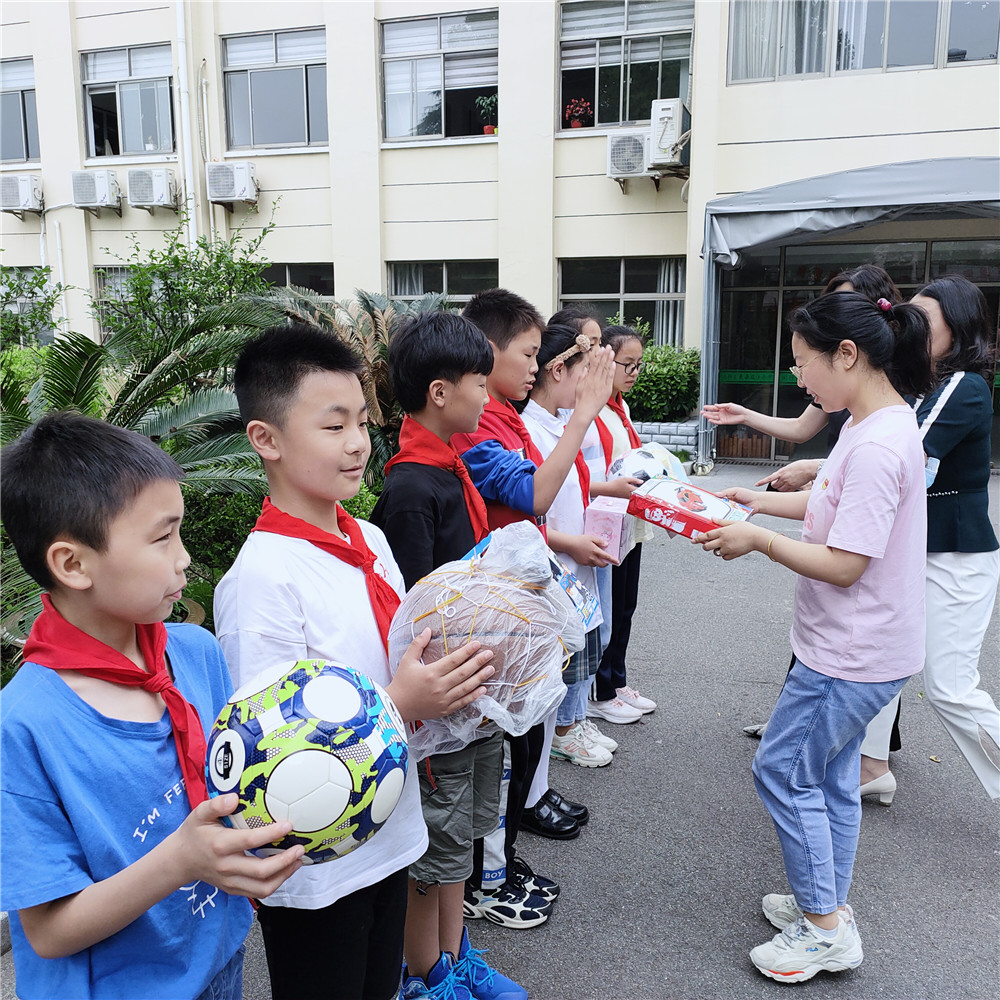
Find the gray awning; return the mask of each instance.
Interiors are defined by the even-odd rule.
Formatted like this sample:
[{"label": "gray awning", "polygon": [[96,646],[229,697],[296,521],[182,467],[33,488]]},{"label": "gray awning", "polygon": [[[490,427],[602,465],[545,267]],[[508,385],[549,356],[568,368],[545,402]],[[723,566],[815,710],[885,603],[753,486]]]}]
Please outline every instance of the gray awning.
[{"label": "gray awning", "polygon": [[[716,400],[719,352],[719,268],[732,269],[739,266],[741,252],[814,241],[830,235],[863,228],[876,221],[892,221],[905,218],[944,218],[983,217],[1000,219],[1000,157],[965,157],[884,164],[802,179],[712,200],[706,204],[702,256],[705,262],[701,381],[701,403]],[[709,468],[716,429],[702,417],[699,427],[698,465]]]},{"label": "gray awning", "polygon": [[732,267],[738,266],[740,250],[809,241],[819,235],[862,227],[874,221],[887,221],[913,215],[942,217],[971,216],[1000,218],[1000,157],[967,157],[961,158],[914,161],[861,168],[794,181],[710,201],[705,208],[711,219],[705,247],[717,262]]}]

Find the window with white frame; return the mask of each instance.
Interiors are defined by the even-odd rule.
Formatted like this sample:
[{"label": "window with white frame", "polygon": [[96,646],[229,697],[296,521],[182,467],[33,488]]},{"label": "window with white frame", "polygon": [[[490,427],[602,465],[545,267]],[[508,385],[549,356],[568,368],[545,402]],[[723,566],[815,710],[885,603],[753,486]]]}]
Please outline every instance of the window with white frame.
[{"label": "window with white frame", "polygon": [[686,282],[686,262],[684,257],[638,257],[612,258],[575,258],[560,260],[560,307],[585,303],[607,318],[618,315],[632,326],[639,319],[649,324],[656,345],[683,346],[684,305]]},{"label": "window with white frame", "polygon": [[328,137],[325,28],[229,36],[222,40],[228,145],[230,149],[316,145],[327,145]]},{"label": "window with white frame", "polygon": [[322,297],[332,297],[334,293],[334,269],[332,263],[272,263],[261,272],[263,279],[273,285],[294,287],[307,289]]},{"label": "window with white frame", "polygon": [[690,78],[690,57],[695,6],[694,0],[587,0],[563,3],[560,9],[560,69],[561,79],[560,128],[570,128],[614,125],[628,121],[649,121],[652,100],[678,98],[688,101]]},{"label": "window with white frame", "polygon": [[466,303],[478,292],[498,287],[498,260],[454,260],[441,261],[392,262],[388,263],[390,297],[394,299],[413,300],[431,292],[444,294],[451,303]]},{"label": "window with white frame", "polygon": [[488,10],[413,19],[382,22],[382,71],[385,138],[391,140],[461,136],[489,133],[497,126],[498,40],[498,11]]},{"label": "window with white frame", "polygon": [[38,135],[34,83],[33,60],[29,58],[0,61],[0,161],[26,161],[39,159]]},{"label": "window with white frame", "polygon": [[730,8],[729,83],[768,81],[787,77],[847,72],[938,68],[960,64],[996,62],[1000,39],[1000,0],[796,0],[732,0]]},{"label": "window with white frame", "polygon": [[170,153],[174,151],[171,90],[172,82],[172,58],[170,44],[108,49],[82,53],[82,66],[90,156],[127,155],[149,153]]}]

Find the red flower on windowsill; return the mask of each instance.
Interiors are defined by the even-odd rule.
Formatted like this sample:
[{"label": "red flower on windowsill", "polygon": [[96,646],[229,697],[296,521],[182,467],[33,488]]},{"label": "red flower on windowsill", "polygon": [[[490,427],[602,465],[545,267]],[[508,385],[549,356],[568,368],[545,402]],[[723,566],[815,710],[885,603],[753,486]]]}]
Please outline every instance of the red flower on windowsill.
[{"label": "red flower on windowsill", "polygon": [[593,109],[590,102],[581,98],[573,98],[566,105],[564,111],[564,117],[566,121],[570,122],[572,127],[580,127],[584,124],[589,124],[593,119]]}]

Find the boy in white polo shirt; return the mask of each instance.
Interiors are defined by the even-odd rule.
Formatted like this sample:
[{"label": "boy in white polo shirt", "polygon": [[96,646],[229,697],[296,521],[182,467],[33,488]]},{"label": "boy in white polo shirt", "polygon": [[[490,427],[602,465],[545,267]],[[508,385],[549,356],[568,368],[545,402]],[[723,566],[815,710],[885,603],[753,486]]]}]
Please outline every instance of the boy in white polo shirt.
[{"label": "boy in white polo shirt", "polygon": [[[215,593],[215,626],[237,688],[275,664],[306,658],[332,659],[364,672],[386,689],[405,721],[438,717],[465,705],[484,691],[480,684],[492,674],[491,655],[474,642],[446,658],[424,666],[418,661],[430,631],[416,640],[391,678],[386,652],[387,630],[404,585],[384,535],[370,523],[354,521],[338,503],[357,494],[370,450],[360,361],[341,340],[316,328],[296,324],[270,329],[245,347],[235,369],[235,390],[249,439],[265,465],[270,493],[259,521]],[[273,997],[385,1000],[396,995],[400,979],[408,865],[422,855],[428,843],[415,775],[410,767],[398,807],[377,835],[352,853],[329,864],[304,867],[259,909]]]}]

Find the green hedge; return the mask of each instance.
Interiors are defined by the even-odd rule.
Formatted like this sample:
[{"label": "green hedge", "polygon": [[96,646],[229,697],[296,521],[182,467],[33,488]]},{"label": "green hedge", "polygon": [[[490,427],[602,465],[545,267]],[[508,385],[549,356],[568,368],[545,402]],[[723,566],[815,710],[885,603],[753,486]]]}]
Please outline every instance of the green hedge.
[{"label": "green hedge", "polygon": [[668,346],[646,347],[643,356],[644,366],[627,398],[633,420],[657,422],[685,420],[698,403],[700,386],[700,352],[695,348],[679,350]]}]

